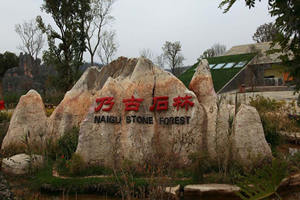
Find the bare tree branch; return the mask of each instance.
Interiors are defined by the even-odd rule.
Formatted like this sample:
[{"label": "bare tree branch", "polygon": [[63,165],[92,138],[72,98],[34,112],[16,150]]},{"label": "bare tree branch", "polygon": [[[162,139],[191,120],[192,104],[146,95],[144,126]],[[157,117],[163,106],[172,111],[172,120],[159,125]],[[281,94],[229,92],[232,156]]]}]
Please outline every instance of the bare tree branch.
[{"label": "bare tree branch", "polygon": [[91,63],[93,66],[94,62],[94,57],[97,50],[101,42],[102,32],[103,28],[107,25],[114,20],[114,17],[109,14],[111,14],[112,6],[115,1],[116,0],[91,0],[91,9],[89,13],[89,21],[88,19],[85,25],[86,29],[87,41],[87,49],[91,57]]},{"label": "bare tree branch", "polygon": [[98,56],[99,56],[102,63],[102,64],[106,65],[109,64],[112,60],[117,51],[118,46],[116,42],[115,41],[115,35],[116,35],[115,31],[104,31],[100,41],[100,47],[98,51]]},{"label": "bare tree branch", "polygon": [[167,40],[162,48],[164,53],[163,52],[164,57],[170,68],[172,73],[175,75],[176,75],[176,70],[183,65],[183,62],[184,58],[181,53],[181,45],[179,41],[173,43],[168,41]]},{"label": "bare tree branch", "polygon": [[22,51],[26,52],[34,58],[36,59],[39,54],[41,51],[44,45],[44,40],[42,32],[41,32],[36,23],[35,20],[32,20],[28,22],[24,22],[23,24],[19,24],[15,25],[15,29],[16,33],[20,36],[22,43],[18,48]]}]

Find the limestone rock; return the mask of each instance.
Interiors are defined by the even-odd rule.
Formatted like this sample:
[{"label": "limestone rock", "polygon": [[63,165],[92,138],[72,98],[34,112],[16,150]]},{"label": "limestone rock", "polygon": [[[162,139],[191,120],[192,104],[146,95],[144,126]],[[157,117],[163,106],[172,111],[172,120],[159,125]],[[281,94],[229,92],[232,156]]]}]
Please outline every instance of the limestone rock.
[{"label": "limestone rock", "polygon": [[265,138],[263,129],[259,114],[254,107],[249,106],[242,104],[239,109],[235,118],[233,126],[234,130],[232,136],[232,145],[233,159],[237,161],[244,166],[251,167],[254,163],[262,161],[264,159],[272,157],[271,149],[267,143]]},{"label": "limestone rock", "polygon": [[8,131],[3,141],[2,148],[3,149],[10,145],[19,145],[24,146],[25,137],[27,137],[29,143],[32,144],[38,145],[42,144],[43,140],[46,135],[47,131],[47,119],[43,102],[41,97],[35,90],[31,90],[26,94],[21,97],[17,106],[12,116],[8,130]]},{"label": "limestone rock", "polygon": [[218,112],[217,100],[218,102],[217,96],[215,92],[208,62],[205,58],[204,60],[201,60],[196,70],[190,83],[189,88],[195,93],[200,104],[204,106],[206,114],[205,127],[205,137],[204,144],[207,148],[207,152],[211,159],[216,160],[217,158],[216,145],[217,135],[216,131],[217,127],[217,121],[219,110]]},{"label": "limestone rock", "polygon": [[[114,165],[125,159],[138,162],[148,159],[153,154],[160,154],[169,155],[169,159],[176,160],[174,156],[178,156],[181,164],[187,164],[189,161],[188,156],[192,153],[199,152],[203,146],[202,136],[203,134],[204,110],[197,100],[195,94],[187,89],[182,82],[170,73],[163,70],[155,66],[148,60],[140,58],[132,70],[115,78],[112,77],[108,79],[102,89],[97,91],[94,96],[93,103],[86,118],[81,124],[78,146],[76,152],[81,155],[87,163],[109,166]],[[114,97],[114,104],[110,112],[106,112],[102,110],[97,113],[94,110],[96,106],[96,98],[101,98],[104,97]],[[168,97],[168,110],[156,111],[158,110],[150,111],[153,101],[153,97],[162,97],[160,96]],[[132,111],[125,111],[125,105],[122,100],[133,98],[131,97],[143,99],[138,112]],[[186,97],[186,95],[191,97],[194,106],[187,109],[181,107],[177,108],[173,106],[173,99],[179,97]],[[102,116],[115,116],[114,123],[104,123],[101,119]],[[99,123],[94,123],[95,116],[100,116]],[[144,119],[150,123],[138,123]],[[135,116],[136,122],[132,123]],[[105,108],[110,107],[105,104]],[[121,116],[121,122],[119,122]]]},{"label": "limestone rock", "polygon": [[196,95],[200,103],[202,104],[210,110],[210,106],[215,104],[217,100],[217,96],[215,92],[211,74],[208,62],[206,59],[202,59],[204,60],[201,60],[194,74],[189,86],[190,90],[192,90]]},{"label": "limestone rock", "polygon": [[31,156],[24,154],[18,154],[9,158],[6,158],[2,160],[2,171],[6,173],[17,175],[22,175],[28,173],[30,169],[31,166],[32,168],[32,169],[40,167],[43,163],[43,157],[38,155],[31,155]]},{"label": "limestone rock", "polygon": [[299,174],[295,174],[288,177],[282,180],[282,181],[279,187],[279,191],[281,189],[284,189],[294,187],[299,187],[300,185],[300,174],[298,173]]},{"label": "limestone rock", "polygon": [[188,185],[184,187],[184,195],[187,196],[191,196],[196,197],[196,196],[213,195],[214,195],[215,198],[218,195],[223,197],[226,196],[235,196],[235,193],[239,191],[240,189],[240,188],[234,185],[220,184],[203,184],[199,185]]},{"label": "limestone rock", "polygon": [[136,63],[136,59],[129,59],[121,57],[115,61],[114,61],[107,66],[100,69],[96,67],[91,67],[87,70],[85,72],[71,90],[66,93],[64,98],[52,114],[49,121],[50,133],[56,139],[62,136],[64,132],[69,130],[75,126],[79,126],[82,121],[85,117],[91,105],[95,92],[101,89],[106,81],[110,77],[120,77],[125,76],[132,71]]},{"label": "limestone rock", "polygon": [[167,187],[165,188],[165,192],[172,195],[172,196],[177,197],[179,195],[180,189],[180,185],[178,185],[174,187]]}]

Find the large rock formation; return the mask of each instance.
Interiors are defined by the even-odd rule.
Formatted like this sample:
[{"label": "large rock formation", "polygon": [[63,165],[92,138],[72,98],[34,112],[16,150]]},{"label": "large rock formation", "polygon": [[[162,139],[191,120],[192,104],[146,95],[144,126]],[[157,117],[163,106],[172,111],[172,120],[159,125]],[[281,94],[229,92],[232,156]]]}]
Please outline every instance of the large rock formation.
[{"label": "large rock formation", "polygon": [[136,59],[128,59],[121,56],[118,60],[114,61],[107,66],[100,69],[98,67],[94,67],[88,68],[71,90],[67,92],[64,98],[52,114],[49,121],[50,133],[54,138],[58,138],[62,136],[64,132],[69,130],[76,125],[78,127],[85,116],[92,102],[93,98],[92,98],[96,91],[101,90],[108,77],[118,77],[121,73],[125,75],[131,72],[125,70],[129,69],[133,69],[125,66],[135,65],[137,61]]},{"label": "large rock formation", "polygon": [[259,114],[255,108],[242,104],[240,107],[234,120],[232,138],[232,145],[233,159],[239,163],[244,166],[250,166],[254,163],[260,162],[264,159],[272,157],[272,152],[265,139],[264,133]]},{"label": "large rock formation", "polygon": [[35,59],[29,55],[21,53],[19,56],[19,64],[13,68],[11,68],[6,71],[2,81],[4,94],[12,94],[10,93],[19,94],[23,94],[29,90],[34,89],[39,92],[44,92],[48,89],[45,83],[49,76],[53,76],[57,73],[54,68],[55,67],[49,66],[45,66],[45,64],[41,64],[41,59]]},{"label": "large rock formation", "polygon": [[[149,154],[161,153],[171,156],[178,156],[180,164],[188,164],[188,155],[201,151],[203,147],[203,122],[205,118],[205,113],[202,107],[198,102],[195,94],[187,89],[181,81],[171,74],[156,67],[148,60],[140,58],[136,65],[127,65],[117,77],[108,79],[102,89],[97,91],[94,97],[93,103],[85,120],[81,123],[79,141],[78,147],[76,152],[81,155],[87,163],[109,166],[116,164],[125,159],[136,161],[143,161]],[[97,98],[102,98],[104,97],[113,97],[114,104],[110,112],[101,111],[95,112]],[[136,98],[143,99],[138,112],[134,111],[125,111],[124,99],[131,99],[132,97]],[[168,103],[167,110],[163,110],[157,111],[157,104],[153,111],[149,111],[154,102],[154,97],[161,97],[168,98],[167,103]],[[178,108],[173,106],[173,99],[179,97],[184,97],[189,96],[193,106],[186,105],[187,109],[183,106]],[[110,116],[117,117],[107,121],[106,116]],[[170,159],[175,159],[175,157],[171,157]]]},{"label": "large rock formation", "polygon": [[7,133],[3,141],[2,145],[2,149],[4,149],[10,145],[24,146],[24,149],[26,143],[30,144],[39,145],[42,143],[47,134],[47,119],[45,111],[43,102],[41,97],[35,90],[31,90],[26,94],[21,97],[17,106],[13,113]]},{"label": "large rock formation", "polygon": [[[228,134],[227,119],[229,114],[228,114],[227,110],[221,109],[220,106],[222,105],[215,92],[208,62],[205,59],[200,61],[198,66],[196,69],[192,79],[189,86],[190,90],[194,91],[197,97],[199,102],[204,106],[206,114],[206,123],[205,130],[206,128],[205,140],[205,144],[207,148],[207,152],[211,159],[216,160],[220,157],[224,158],[224,154],[220,155],[219,152],[225,153],[222,148],[223,146],[227,146],[222,143],[227,141],[226,137]],[[218,134],[220,130],[222,133]],[[222,116],[218,115],[222,114]],[[221,128],[218,126],[222,126]]]},{"label": "large rock formation", "polygon": [[89,68],[71,90],[67,92],[63,100],[57,107],[50,118],[46,117],[42,100],[39,94],[32,90],[21,98],[12,118],[9,129],[2,146],[3,149],[12,144],[22,145],[26,135],[29,143],[38,145],[47,138],[57,139],[74,126],[80,126],[80,132],[79,141],[76,152],[82,156],[86,163],[108,166],[115,166],[125,159],[140,162],[149,159],[156,154],[161,158],[177,161],[179,166],[189,164],[189,155],[196,153],[204,154],[208,153],[211,159],[225,166],[231,161],[237,161],[243,165],[248,166],[254,161],[258,161],[271,156],[271,151],[264,137],[263,131],[259,116],[254,108],[242,105],[236,116],[235,107],[227,104],[218,99],[214,91],[210,71],[206,60],[201,61],[191,82],[189,91],[183,83],[170,73],[155,66],[148,60],[143,58],[138,59],[129,59],[122,57],[99,70],[95,67]]}]

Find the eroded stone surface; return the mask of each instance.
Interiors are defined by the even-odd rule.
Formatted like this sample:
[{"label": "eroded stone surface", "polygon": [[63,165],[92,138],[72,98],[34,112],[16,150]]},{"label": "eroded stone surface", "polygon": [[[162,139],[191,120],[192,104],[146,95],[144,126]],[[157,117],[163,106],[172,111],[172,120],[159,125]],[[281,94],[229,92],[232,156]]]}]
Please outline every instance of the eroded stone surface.
[{"label": "eroded stone surface", "polygon": [[[202,107],[198,102],[195,94],[187,89],[181,81],[171,74],[156,67],[148,60],[140,58],[133,71],[124,76],[120,76],[116,78],[109,78],[106,82],[102,89],[96,92],[93,100],[94,104],[92,105],[86,118],[81,124],[79,142],[76,152],[80,154],[86,162],[102,165],[110,166],[122,160],[126,159],[139,162],[147,158],[149,154],[161,153],[177,155],[181,164],[187,164],[189,161],[188,156],[192,153],[202,151],[203,124],[205,117],[205,113]],[[104,123],[94,123],[95,114],[94,109],[96,106],[95,99],[102,97],[114,97],[115,104],[110,112],[101,111],[96,115],[113,116],[122,117],[122,122],[118,124]],[[167,95],[169,104],[167,111],[150,111],[149,109],[153,102],[153,97],[158,97]],[[122,100],[131,98],[132,97],[145,99],[141,104],[138,112],[132,111],[125,111],[125,107]],[[179,96],[185,97],[186,95],[191,96],[191,100],[194,104],[194,107],[176,109],[173,105],[173,99]],[[152,117],[153,124],[126,123],[126,118],[132,116]],[[189,124],[185,118],[185,124],[174,124],[170,125],[164,124],[160,124],[160,119],[171,118],[169,117],[189,117]]]},{"label": "eroded stone surface", "polygon": [[232,145],[233,159],[235,160],[244,166],[250,166],[254,163],[259,162],[267,158],[271,158],[272,156],[271,150],[265,139],[263,128],[261,122],[260,117],[256,109],[253,107],[242,104],[239,109],[235,118],[233,126],[234,130],[232,134]]},{"label": "eroded stone surface", "polygon": [[211,194],[218,195],[233,195],[240,190],[240,188],[234,185],[220,184],[202,184],[200,185],[188,185],[184,187],[184,194],[187,196],[199,196]]},{"label": "eroded stone surface", "polygon": [[49,121],[50,133],[56,139],[62,136],[66,131],[70,130],[73,126],[79,127],[80,124],[85,117],[92,102],[94,93],[101,89],[109,77],[113,77],[113,78],[126,76],[131,73],[137,61],[136,59],[129,59],[121,57],[114,61],[107,66],[100,69],[96,67],[92,67],[85,71],[85,72],[79,80],[70,91],[67,92],[64,98],[52,114]]},{"label": "eroded stone surface", "polygon": [[18,154],[8,158],[6,158],[2,160],[2,171],[6,173],[18,175],[23,175],[28,173],[30,169],[30,167],[33,169],[42,166],[43,162],[43,157],[38,155],[31,155],[31,156],[24,154]]},{"label": "eroded stone surface", "polygon": [[17,106],[13,113],[7,133],[3,141],[2,146],[2,150],[10,145],[24,146],[26,142],[26,137],[29,144],[42,145],[43,141],[47,134],[47,119],[43,102],[41,97],[35,90],[31,90],[26,94],[21,97]]}]

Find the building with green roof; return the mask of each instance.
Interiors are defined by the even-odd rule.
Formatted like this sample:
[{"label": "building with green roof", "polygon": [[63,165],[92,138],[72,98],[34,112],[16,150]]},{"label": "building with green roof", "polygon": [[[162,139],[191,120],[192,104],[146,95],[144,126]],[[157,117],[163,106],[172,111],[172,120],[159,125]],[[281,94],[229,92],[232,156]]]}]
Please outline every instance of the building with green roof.
[{"label": "building with green roof", "polygon": [[[211,72],[216,93],[222,93],[239,90],[242,87],[254,89],[260,87],[273,87],[286,85],[291,79],[288,75],[286,68],[281,64],[281,60],[278,58],[281,54],[268,54],[267,51],[271,49],[270,43],[259,43],[255,44],[237,46],[233,47],[223,56],[207,58]],[[191,67],[178,77],[187,87],[188,87],[197,67],[199,62],[198,62]]]}]

